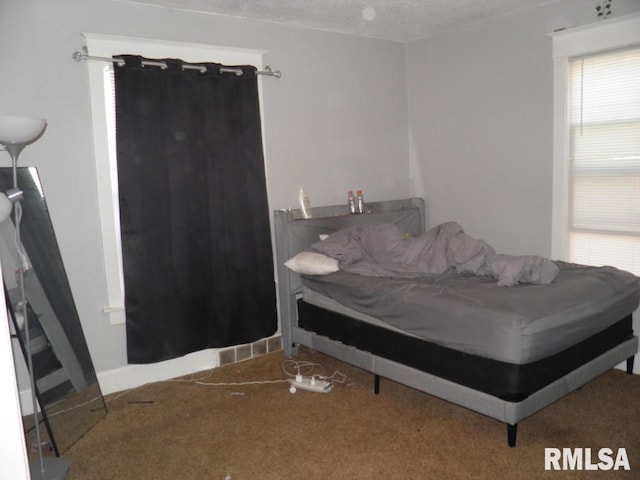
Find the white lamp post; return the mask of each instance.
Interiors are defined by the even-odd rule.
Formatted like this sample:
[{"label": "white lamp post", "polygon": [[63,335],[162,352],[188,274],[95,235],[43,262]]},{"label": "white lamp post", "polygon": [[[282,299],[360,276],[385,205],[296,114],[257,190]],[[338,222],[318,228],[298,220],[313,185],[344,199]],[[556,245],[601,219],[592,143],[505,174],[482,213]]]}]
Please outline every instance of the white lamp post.
[{"label": "white lamp post", "polygon": [[27,361],[31,385],[31,391],[38,455],[38,461],[30,464],[30,472],[32,480],[63,480],[68,470],[68,464],[63,458],[53,456],[43,457],[36,391],[36,382],[33,367],[27,310],[27,305],[24,287],[24,266],[20,233],[20,222],[22,214],[20,202],[22,195],[17,183],[17,162],[20,153],[26,145],[35,141],[42,135],[46,126],[46,120],[37,118],[10,116],[0,116],[0,145],[4,145],[11,157],[13,170],[13,188],[0,196],[0,222],[6,220],[13,210],[16,235],[16,245],[18,249],[18,273],[22,298],[21,299],[22,313],[24,320],[24,336]]}]

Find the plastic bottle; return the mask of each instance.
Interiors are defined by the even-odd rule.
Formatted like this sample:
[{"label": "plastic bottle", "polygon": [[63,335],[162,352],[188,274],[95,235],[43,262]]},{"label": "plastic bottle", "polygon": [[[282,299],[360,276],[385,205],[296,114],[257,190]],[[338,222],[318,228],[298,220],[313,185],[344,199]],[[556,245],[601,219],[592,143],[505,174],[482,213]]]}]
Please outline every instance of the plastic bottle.
[{"label": "plastic bottle", "polygon": [[303,218],[307,219],[312,217],[311,210],[310,202],[308,197],[305,193],[302,187],[299,187],[299,205]]},{"label": "plastic bottle", "polygon": [[364,202],[363,191],[359,189],[356,193],[356,203],[355,207],[356,213],[364,213],[365,211],[365,206]]},{"label": "plastic bottle", "polygon": [[350,190],[349,189],[347,198],[348,202],[348,211],[351,215],[356,213],[356,199],[352,190]]}]

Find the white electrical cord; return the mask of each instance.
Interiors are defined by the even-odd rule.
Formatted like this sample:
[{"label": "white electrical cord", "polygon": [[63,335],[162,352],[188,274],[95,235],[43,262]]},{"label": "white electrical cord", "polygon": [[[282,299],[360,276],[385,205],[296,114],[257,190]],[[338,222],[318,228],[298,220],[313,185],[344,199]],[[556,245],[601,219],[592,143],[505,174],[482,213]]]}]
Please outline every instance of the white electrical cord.
[{"label": "white electrical cord", "polygon": [[[329,377],[322,375],[324,369],[321,364],[305,361],[299,362],[292,360],[286,360],[282,365],[283,372],[290,378],[294,378],[298,376],[307,376],[320,379],[342,383],[346,380],[346,375],[340,372],[336,371]],[[177,379],[166,380],[166,382],[179,382],[192,383],[205,386],[238,386],[267,384],[288,383],[288,379],[269,380],[257,381],[231,382],[204,382],[205,379],[210,377],[215,370],[211,370],[208,374],[199,378]],[[313,373],[319,369],[321,373]]]},{"label": "white electrical cord", "polygon": [[[300,376],[306,376],[327,381],[338,383],[344,383],[346,380],[346,375],[336,370],[331,376],[326,376],[322,374],[324,372],[324,368],[321,364],[305,361],[298,362],[293,360],[286,360],[282,366],[284,373],[291,378],[294,378]],[[320,370],[320,373],[315,373],[316,368]],[[290,373],[293,368],[296,373]]]},{"label": "white electrical cord", "polygon": [[210,370],[208,373],[197,378],[192,374],[189,378],[183,379],[168,379],[157,383],[191,383],[206,386],[231,386],[254,385],[263,384],[282,383],[286,383],[288,380],[271,380],[257,381],[235,382],[205,382],[204,380],[208,378],[213,374],[214,370]]},{"label": "white electrical cord", "polygon": [[75,409],[83,407],[99,400],[101,400],[101,396],[95,396],[95,397],[87,401],[69,408],[63,410],[55,411],[55,403],[53,410],[48,405],[47,410],[47,414],[48,418],[75,410]]},{"label": "white electrical cord", "polygon": [[[347,376],[337,370],[330,376],[326,376],[313,372],[318,369],[322,372],[324,371],[322,365],[317,363],[304,361],[299,362],[292,360],[286,360],[282,365],[283,372],[290,378],[294,378],[300,375],[337,383],[345,383]],[[171,379],[152,383],[191,383],[204,386],[244,386],[285,383],[289,383],[289,379],[266,380],[262,380],[238,382],[208,382],[204,381],[214,373],[216,369],[212,369],[207,374],[197,377],[193,373],[189,378],[181,379]],[[131,392],[145,385],[124,391],[114,397],[105,400],[105,402],[110,402],[115,400],[126,394]]]}]

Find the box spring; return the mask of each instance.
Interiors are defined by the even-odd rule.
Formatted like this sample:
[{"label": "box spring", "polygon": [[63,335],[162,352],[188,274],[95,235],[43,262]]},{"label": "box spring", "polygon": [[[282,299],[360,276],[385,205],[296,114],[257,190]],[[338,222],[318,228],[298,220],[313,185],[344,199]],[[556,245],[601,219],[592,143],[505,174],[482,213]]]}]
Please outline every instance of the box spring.
[{"label": "box spring", "polygon": [[392,360],[510,402],[520,401],[549,384],[621,343],[633,337],[632,317],[629,315],[602,331],[552,356],[528,364],[515,364],[482,357],[459,351],[418,338],[369,324],[335,312],[298,300],[298,325],[306,330],[381,357]]}]

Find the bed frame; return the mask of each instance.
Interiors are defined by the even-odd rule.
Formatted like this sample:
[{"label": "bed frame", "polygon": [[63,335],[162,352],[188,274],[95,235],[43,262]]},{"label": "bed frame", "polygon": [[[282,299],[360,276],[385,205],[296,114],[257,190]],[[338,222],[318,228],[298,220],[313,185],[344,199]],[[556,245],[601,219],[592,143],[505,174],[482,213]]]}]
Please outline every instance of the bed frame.
[{"label": "bed frame", "polygon": [[[632,373],[634,356],[638,350],[638,337],[629,334],[604,351],[600,352],[523,398],[514,400],[502,398],[393,359],[392,355],[374,353],[317,333],[302,327],[299,318],[304,316],[323,315],[323,309],[300,301],[302,287],[299,275],[286,268],[283,263],[300,251],[306,250],[319,239],[319,234],[328,234],[349,226],[386,223],[394,223],[403,231],[417,236],[425,231],[425,215],[424,200],[416,198],[369,203],[366,214],[348,216],[346,206],[334,206],[314,208],[312,219],[303,219],[299,210],[274,212],[277,262],[279,315],[285,353],[289,358],[295,355],[300,344],[368,371],[374,375],[374,392],[379,393],[380,377],[384,377],[504,422],[507,426],[507,440],[510,447],[516,446],[517,423],[579,388],[596,377],[623,362],[627,361],[627,373]],[[631,325],[631,311],[626,319],[621,320],[621,324]],[[341,315],[324,310],[327,316]]]}]

